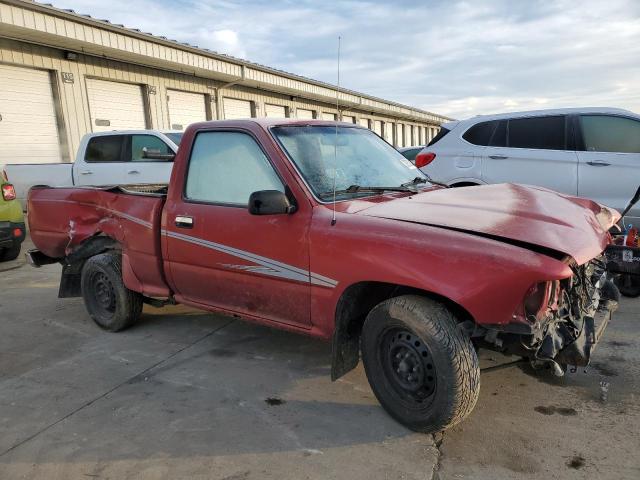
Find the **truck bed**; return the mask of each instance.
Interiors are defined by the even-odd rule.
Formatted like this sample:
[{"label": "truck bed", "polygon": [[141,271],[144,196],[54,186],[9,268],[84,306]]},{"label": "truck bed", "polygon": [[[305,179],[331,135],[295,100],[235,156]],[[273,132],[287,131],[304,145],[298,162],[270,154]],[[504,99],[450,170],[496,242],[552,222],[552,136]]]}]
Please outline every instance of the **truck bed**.
[{"label": "truck bed", "polygon": [[33,187],[28,196],[28,221],[33,242],[38,249],[49,257],[61,259],[73,252],[75,248],[90,237],[106,235],[118,241],[122,248],[123,256],[123,275],[128,288],[152,296],[166,296],[169,291],[164,280],[162,261],[160,231],[162,208],[165,200],[166,186],[156,185],[128,185],[102,188],[92,187]]},{"label": "truck bed", "polygon": [[41,185],[69,187],[73,186],[72,163],[53,163],[49,164],[9,164],[3,167],[10,182],[14,185],[17,197],[24,207],[26,206],[26,201],[29,189],[35,185]]}]

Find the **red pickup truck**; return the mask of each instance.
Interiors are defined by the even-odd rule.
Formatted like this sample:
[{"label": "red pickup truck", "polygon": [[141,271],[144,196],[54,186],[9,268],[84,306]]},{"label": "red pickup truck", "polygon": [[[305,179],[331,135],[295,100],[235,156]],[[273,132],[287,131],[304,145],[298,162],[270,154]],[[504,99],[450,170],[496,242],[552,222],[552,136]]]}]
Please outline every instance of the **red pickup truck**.
[{"label": "red pickup truck", "polygon": [[83,296],[89,315],[105,330],[119,331],[138,319],[144,304],[180,303],[203,309],[228,313],[253,321],[332,341],[332,379],[336,379],[356,366],[361,354],[370,385],[383,407],[401,423],[417,431],[437,432],[456,424],[472,411],[479,393],[480,373],[476,348],[485,347],[526,357],[536,367],[549,367],[560,376],[568,365],[585,365],[617,304],[618,292],[608,277],[601,254],[610,241],[608,230],[619,218],[618,212],[593,202],[534,187],[509,184],[447,189],[428,179],[380,137],[359,126],[337,122],[260,119],[198,123],[188,127],[175,160],[170,185],[62,188],[35,187],[28,195],[30,233],[37,249],[27,255],[34,266],[57,262],[63,265],[59,297]]}]

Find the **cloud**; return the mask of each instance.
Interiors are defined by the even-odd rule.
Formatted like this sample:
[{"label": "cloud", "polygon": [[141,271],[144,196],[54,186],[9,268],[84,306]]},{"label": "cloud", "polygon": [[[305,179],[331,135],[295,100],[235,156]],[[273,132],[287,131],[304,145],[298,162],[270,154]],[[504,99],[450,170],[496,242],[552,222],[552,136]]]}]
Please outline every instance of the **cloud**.
[{"label": "cloud", "polygon": [[338,2],[318,2],[311,0],[176,0],[155,0],[95,2],[91,0],[55,0],[55,5],[154,33],[320,80],[335,83],[337,70],[336,54],[338,34],[342,36],[341,80],[344,87],[459,118],[477,114],[519,109],[596,105],[620,107],[640,111],[640,3],[636,0],[571,0],[514,2],[507,0],[462,1],[446,0],[392,2],[368,0],[349,0]]}]

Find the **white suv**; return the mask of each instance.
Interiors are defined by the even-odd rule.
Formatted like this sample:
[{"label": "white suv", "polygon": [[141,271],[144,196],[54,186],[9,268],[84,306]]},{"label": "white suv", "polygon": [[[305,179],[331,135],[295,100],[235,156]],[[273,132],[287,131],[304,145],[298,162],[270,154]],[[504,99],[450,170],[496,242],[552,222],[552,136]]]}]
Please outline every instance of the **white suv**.
[{"label": "white suv", "polygon": [[[453,186],[463,186],[509,182],[542,186],[560,192],[591,199],[622,211],[640,183],[640,115],[622,109],[602,108],[546,110],[479,116],[467,120],[444,123],[439,133],[416,159],[416,166],[433,178]],[[640,204],[629,212],[629,216],[640,220]]]}]

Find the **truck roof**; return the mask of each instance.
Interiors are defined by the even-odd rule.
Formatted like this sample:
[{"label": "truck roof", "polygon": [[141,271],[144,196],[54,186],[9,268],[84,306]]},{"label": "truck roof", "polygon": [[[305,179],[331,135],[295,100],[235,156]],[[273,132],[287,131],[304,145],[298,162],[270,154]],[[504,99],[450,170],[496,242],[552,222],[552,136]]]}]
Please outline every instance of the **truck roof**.
[{"label": "truck roof", "polygon": [[241,126],[249,124],[256,124],[266,129],[275,126],[299,126],[308,125],[331,126],[339,126],[360,128],[365,130],[365,127],[348,122],[335,121],[331,120],[321,120],[282,118],[251,118],[249,119],[215,120],[194,123],[190,125],[199,128],[210,126]]}]

